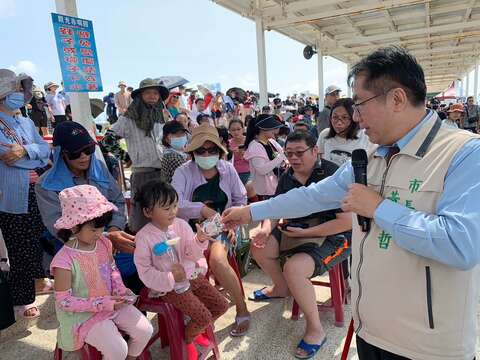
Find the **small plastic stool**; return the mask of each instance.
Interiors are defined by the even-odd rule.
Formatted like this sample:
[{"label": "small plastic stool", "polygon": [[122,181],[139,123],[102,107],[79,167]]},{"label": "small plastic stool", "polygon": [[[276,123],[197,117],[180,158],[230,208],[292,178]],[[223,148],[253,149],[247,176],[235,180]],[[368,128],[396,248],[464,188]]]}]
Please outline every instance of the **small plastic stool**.
[{"label": "small plastic stool", "polygon": [[[79,353],[81,360],[102,360],[102,356],[101,352],[94,347],[86,343],[85,343],[83,347],[76,352]],[[147,346],[142,353],[137,359],[142,360],[152,360],[151,355]],[[62,360],[63,354],[63,350],[59,348],[57,343],[54,352],[54,360]]]},{"label": "small plastic stool", "polygon": [[[160,339],[162,348],[170,346],[170,360],[183,360],[187,358],[187,353],[185,339],[185,332],[184,317],[183,313],[170,304],[163,302],[161,298],[148,298],[149,288],[143,288],[136,305],[142,311],[157,313],[158,323],[158,332],[154,334],[145,348],[147,350],[156,341]],[[206,330],[206,335],[210,342],[209,347],[203,348],[199,353],[199,360],[206,359],[212,350],[215,359],[220,359],[220,354],[212,326],[210,325]]]},{"label": "small plastic stool", "polygon": [[[76,352],[80,354],[80,359],[83,360],[99,360],[103,359],[101,354],[96,348],[85,343],[85,345]],[[54,352],[54,360],[62,360],[63,356],[63,350],[59,348],[57,343]]]},{"label": "small plastic stool", "polygon": [[[235,253],[234,253],[226,255],[228,256],[228,262],[234,271],[239,281],[242,293],[242,294],[245,298],[245,294],[241,278],[241,276],[238,264],[236,258]],[[205,276],[208,280],[209,279],[213,276],[216,286],[220,283],[215,279],[213,274],[210,269],[210,265]],[[210,252],[208,248],[204,253],[208,265],[209,261]]]},{"label": "small plastic stool", "polygon": [[[317,281],[313,280],[311,281],[313,285],[329,287],[331,290],[331,300],[329,305],[318,304],[318,308],[333,308],[335,312],[335,326],[340,327],[344,327],[344,305],[346,302],[345,281],[343,275],[341,262],[334,266],[328,271],[329,275],[329,282]],[[300,312],[299,306],[294,299],[292,310],[291,320],[298,320]]]}]

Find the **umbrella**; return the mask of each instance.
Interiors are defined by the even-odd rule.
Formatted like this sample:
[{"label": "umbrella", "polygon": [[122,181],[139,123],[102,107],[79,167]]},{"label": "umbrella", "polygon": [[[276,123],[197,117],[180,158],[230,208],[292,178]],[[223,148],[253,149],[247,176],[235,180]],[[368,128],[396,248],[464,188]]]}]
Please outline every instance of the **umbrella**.
[{"label": "umbrella", "polygon": [[237,87],[232,87],[234,88],[230,88],[226,93],[226,95],[230,96],[231,99],[240,103],[244,103],[246,101],[247,97],[247,96],[246,92],[242,89]]},{"label": "umbrella", "polygon": [[177,87],[185,84],[189,82],[189,81],[184,78],[180,76],[163,76],[155,79],[153,79],[159,82],[159,84],[160,84],[164,86],[170,90]]},{"label": "umbrella", "polygon": [[104,112],[104,107],[105,105],[102,99],[94,98],[95,99],[90,99],[90,101],[91,113],[93,118],[97,118],[100,113]]},{"label": "umbrella", "polygon": [[206,87],[202,85],[198,85],[197,87],[200,92],[204,96],[205,96],[209,93],[211,93],[210,89],[209,89]]}]

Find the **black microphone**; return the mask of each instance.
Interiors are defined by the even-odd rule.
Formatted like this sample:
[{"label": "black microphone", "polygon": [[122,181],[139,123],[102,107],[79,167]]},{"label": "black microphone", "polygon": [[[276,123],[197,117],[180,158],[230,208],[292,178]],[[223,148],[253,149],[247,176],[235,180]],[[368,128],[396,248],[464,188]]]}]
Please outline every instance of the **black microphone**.
[{"label": "black microphone", "polygon": [[[352,165],[355,179],[355,183],[367,185],[367,169],[368,159],[366,151],[363,149],[355,149],[352,153]],[[370,219],[362,216],[361,215],[357,215],[358,224],[362,229],[363,232],[368,232],[370,229]]]}]

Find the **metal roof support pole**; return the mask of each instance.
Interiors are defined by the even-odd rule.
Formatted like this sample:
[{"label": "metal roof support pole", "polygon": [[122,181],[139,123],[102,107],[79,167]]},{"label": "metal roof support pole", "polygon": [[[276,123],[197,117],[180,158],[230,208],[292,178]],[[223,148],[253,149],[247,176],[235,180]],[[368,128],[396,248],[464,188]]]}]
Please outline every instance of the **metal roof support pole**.
[{"label": "metal roof support pole", "polygon": [[267,82],[266,58],[265,43],[265,39],[263,21],[261,15],[257,15],[255,20],[256,26],[256,32],[257,54],[258,69],[259,87],[259,103],[260,107],[268,105]]},{"label": "metal roof support pole", "polygon": [[468,97],[469,95],[470,79],[470,72],[468,69],[466,75],[466,79],[465,96]]},{"label": "metal roof support pole", "polygon": [[473,95],[475,103],[478,104],[478,74],[478,68],[479,64],[478,61],[478,57],[475,61],[474,78],[474,90]]},{"label": "metal roof support pole", "polygon": [[[347,85],[347,97],[351,98],[352,96],[352,91],[351,87]],[[351,66],[348,62],[347,67],[347,77],[348,75],[349,74],[351,69]]]},{"label": "metal roof support pole", "polygon": [[323,110],[324,104],[324,74],[323,61],[323,57],[320,45],[320,39],[317,39],[316,45],[317,53],[318,77],[318,81],[319,109],[320,111]]}]

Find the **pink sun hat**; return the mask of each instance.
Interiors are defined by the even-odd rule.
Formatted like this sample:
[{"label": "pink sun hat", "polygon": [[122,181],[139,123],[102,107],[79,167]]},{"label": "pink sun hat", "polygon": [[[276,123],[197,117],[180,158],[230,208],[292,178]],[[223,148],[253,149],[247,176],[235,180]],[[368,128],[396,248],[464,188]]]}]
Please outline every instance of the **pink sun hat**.
[{"label": "pink sun hat", "polygon": [[53,226],[57,229],[71,229],[76,226],[97,218],[110,211],[118,211],[118,208],[104,197],[96,187],[89,185],[79,185],[65,189],[59,193],[59,197],[62,210],[62,217],[57,220]]}]

